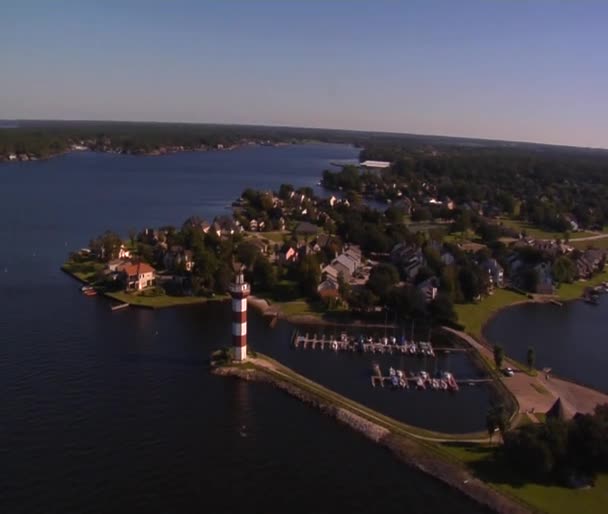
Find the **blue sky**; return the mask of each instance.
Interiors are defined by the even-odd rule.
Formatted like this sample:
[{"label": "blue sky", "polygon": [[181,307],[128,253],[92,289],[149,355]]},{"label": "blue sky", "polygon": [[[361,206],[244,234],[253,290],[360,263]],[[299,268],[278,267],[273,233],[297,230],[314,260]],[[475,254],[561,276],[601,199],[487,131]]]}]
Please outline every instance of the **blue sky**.
[{"label": "blue sky", "polygon": [[608,147],[608,1],[485,0],[361,1],[354,0],[214,1],[120,1],[88,2],[3,0],[0,9],[0,118],[101,119],[270,124],[455,135]]}]

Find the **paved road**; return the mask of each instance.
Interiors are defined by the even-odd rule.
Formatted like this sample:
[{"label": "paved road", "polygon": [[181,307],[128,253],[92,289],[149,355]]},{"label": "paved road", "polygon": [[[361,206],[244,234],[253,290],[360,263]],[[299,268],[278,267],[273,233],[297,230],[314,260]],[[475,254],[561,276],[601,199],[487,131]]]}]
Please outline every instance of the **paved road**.
[{"label": "paved road", "polygon": [[[601,233],[596,235],[577,238],[570,238],[569,242],[572,243],[582,241],[590,241],[607,238],[608,234],[604,233]],[[541,239],[541,241],[553,241],[556,239],[554,238],[552,239]]]}]

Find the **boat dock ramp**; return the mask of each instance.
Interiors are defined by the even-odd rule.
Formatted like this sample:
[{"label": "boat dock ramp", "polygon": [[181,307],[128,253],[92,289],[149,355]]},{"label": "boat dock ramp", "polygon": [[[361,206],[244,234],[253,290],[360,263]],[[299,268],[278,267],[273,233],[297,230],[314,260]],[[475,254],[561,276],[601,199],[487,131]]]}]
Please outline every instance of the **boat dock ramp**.
[{"label": "boat dock ramp", "polygon": [[374,339],[370,337],[351,337],[344,333],[337,337],[307,333],[302,335],[295,332],[293,339],[293,344],[295,348],[307,349],[319,349],[323,350],[327,349],[335,351],[357,351],[364,352],[427,356],[434,357],[436,353],[466,352],[470,350],[469,348],[451,347],[434,347],[430,342],[424,341],[419,342],[402,340],[398,341],[395,337]]}]

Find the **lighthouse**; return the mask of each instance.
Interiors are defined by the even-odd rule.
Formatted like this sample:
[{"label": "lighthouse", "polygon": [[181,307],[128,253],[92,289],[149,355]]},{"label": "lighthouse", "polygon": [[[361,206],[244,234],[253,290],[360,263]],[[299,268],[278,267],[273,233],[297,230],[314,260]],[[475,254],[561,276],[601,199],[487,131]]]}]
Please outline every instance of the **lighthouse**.
[{"label": "lighthouse", "polygon": [[235,266],[235,279],[229,286],[229,291],[232,298],[232,337],[233,343],[234,359],[239,362],[244,361],[247,356],[247,298],[250,293],[250,285],[244,279],[243,270],[242,266]]}]

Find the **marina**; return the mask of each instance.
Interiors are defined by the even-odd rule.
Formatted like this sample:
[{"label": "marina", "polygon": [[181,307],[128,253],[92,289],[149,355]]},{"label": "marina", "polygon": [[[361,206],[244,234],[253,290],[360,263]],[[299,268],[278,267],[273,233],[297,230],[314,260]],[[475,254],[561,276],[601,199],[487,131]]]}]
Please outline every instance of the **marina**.
[{"label": "marina", "polygon": [[468,352],[470,348],[456,347],[434,347],[430,341],[409,341],[404,338],[388,337],[376,338],[360,335],[356,337],[350,336],[344,331],[338,336],[328,336],[324,334],[300,334],[296,331],[292,338],[294,349],[319,349],[324,350],[380,353],[410,355],[434,357],[437,353]]},{"label": "marina", "polygon": [[492,382],[492,378],[480,378],[456,379],[453,374],[448,372],[438,373],[433,377],[425,371],[417,373],[398,370],[391,367],[388,375],[384,375],[379,367],[376,363],[373,368],[371,379],[371,386],[390,387],[394,389],[408,389],[413,385],[416,389],[423,390],[427,389],[434,390],[457,392],[461,385],[475,386],[477,384],[488,383]]}]

